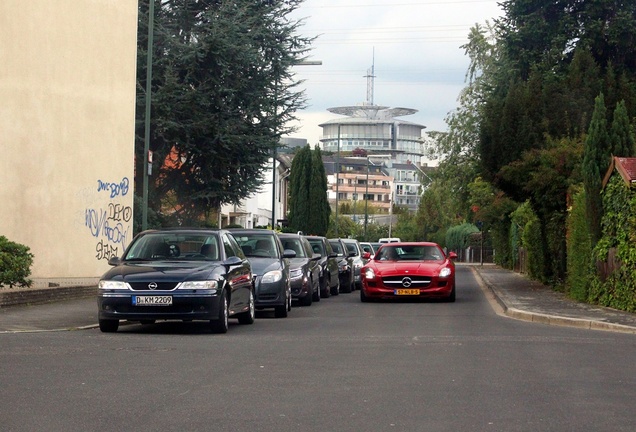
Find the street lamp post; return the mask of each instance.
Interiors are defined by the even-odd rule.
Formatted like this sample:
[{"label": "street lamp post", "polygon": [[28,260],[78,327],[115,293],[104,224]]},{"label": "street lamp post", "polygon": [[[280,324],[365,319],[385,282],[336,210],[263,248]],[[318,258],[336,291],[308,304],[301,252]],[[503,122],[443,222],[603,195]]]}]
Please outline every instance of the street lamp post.
[{"label": "street lamp post", "polygon": [[145,125],[144,142],[143,165],[143,181],[142,204],[142,230],[146,230],[148,226],[148,190],[149,164],[151,163],[149,146],[150,136],[151,97],[152,85],[152,52],[154,33],[154,1],[149,2],[147,61],[145,112],[144,127]]},{"label": "street lamp post", "polygon": [[336,199],[335,222],[335,236],[338,237],[338,218],[339,196],[339,174],[340,164],[339,160],[340,156],[340,150],[341,128],[341,124],[338,125],[337,144],[336,169]]},{"label": "street lamp post", "polygon": [[367,237],[368,215],[368,197],[369,175],[369,158],[367,155],[366,173],[366,177],[365,198],[365,209],[364,230],[364,237],[365,241],[369,241],[368,237]]}]

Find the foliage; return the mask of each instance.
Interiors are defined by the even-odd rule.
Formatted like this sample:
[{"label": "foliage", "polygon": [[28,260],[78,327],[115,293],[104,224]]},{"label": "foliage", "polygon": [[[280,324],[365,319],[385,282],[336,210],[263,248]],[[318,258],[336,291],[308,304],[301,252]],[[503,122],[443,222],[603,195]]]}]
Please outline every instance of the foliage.
[{"label": "foliage", "polygon": [[15,286],[26,287],[31,286],[32,282],[28,277],[30,276],[34,255],[30,252],[30,248],[24,245],[10,241],[4,236],[0,236],[0,286],[7,285],[12,288]]},{"label": "foliage", "polygon": [[[288,15],[297,8],[301,0],[211,2],[207,1],[175,0],[168,2],[156,2],[152,73],[152,103],[150,149],[153,153],[152,175],[149,187],[149,208],[161,213],[166,197],[172,201],[167,209],[175,221],[189,225],[206,218],[222,204],[238,202],[256,191],[262,183],[262,170],[281,136],[290,132],[288,125],[294,117],[294,112],[304,106],[304,96],[296,88],[291,69],[307,52],[311,39],[296,36],[299,23],[289,19]],[[136,171],[141,174],[146,158],[144,154],[144,124],[146,75],[148,0],[139,1],[136,144]],[[139,175],[135,190],[140,191],[143,176]]]},{"label": "foliage", "polygon": [[424,241],[424,239],[421,235],[420,228],[417,223],[416,215],[412,214],[408,212],[399,213],[397,223],[395,227],[392,231],[392,236],[400,238],[403,241]]},{"label": "foliage", "polygon": [[464,249],[469,246],[471,234],[479,232],[479,229],[474,225],[470,223],[463,223],[463,224],[454,226],[449,228],[446,233],[446,238],[444,245],[448,250],[459,251]]},{"label": "foliage", "polygon": [[314,235],[325,235],[328,229],[331,210],[329,204],[327,196],[327,179],[320,149],[317,147],[312,151],[309,144],[296,153],[292,162],[290,178],[289,205],[289,226],[294,231],[300,231]]},{"label": "foliage", "polygon": [[302,149],[298,150],[293,159],[289,179],[289,213],[288,217],[289,225],[294,231],[306,231],[306,226],[309,218],[310,192],[310,184],[312,168],[312,158],[310,146],[306,145]]},{"label": "foliage", "polygon": [[568,292],[570,296],[576,300],[583,301],[587,300],[591,277],[593,276],[594,272],[592,264],[592,248],[590,234],[588,230],[585,211],[585,190],[580,186],[573,194],[571,207],[569,211],[567,222],[567,266],[568,270],[567,279]]},{"label": "foliage", "polygon": [[620,157],[632,157],[636,156],[636,144],[629,120],[624,100],[621,100],[616,106],[614,111],[612,124],[610,134],[610,142],[612,146],[612,155]]},{"label": "foliage", "polygon": [[316,145],[312,153],[311,177],[309,187],[309,198],[310,202],[309,211],[309,220],[307,230],[308,233],[324,236],[328,230],[329,218],[331,210],[327,194],[328,185],[327,178],[322,158],[322,154],[320,148]]},{"label": "foliage", "polygon": [[602,178],[610,163],[610,149],[609,136],[607,130],[606,111],[603,94],[600,94],[596,99],[595,107],[587,138],[585,142],[583,164],[583,181],[585,189],[586,205],[586,217],[588,222],[588,226],[593,246],[597,243],[601,236],[601,220],[603,212],[601,195],[600,197]]},{"label": "foliage", "polygon": [[603,227],[603,236],[594,249],[594,255],[597,261],[607,261],[610,248],[615,248],[616,256],[619,266],[604,281],[597,277],[594,281],[590,290],[588,299],[592,302],[619,309],[636,312],[636,191],[626,186],[619,175],[613,175],[603,194],[603,202],[605,213],[602,221]]},{"label": "foliage", "polygon": [[336,230],[336,222],[335,213],[332,213],[330,217],[330,222],[326,237],[330,238],[334,238],[338,237],[343,238],[360,238],[361,234],[361,226],[350,219],[349,217],[340,215],[338,217],[338,224]]}]

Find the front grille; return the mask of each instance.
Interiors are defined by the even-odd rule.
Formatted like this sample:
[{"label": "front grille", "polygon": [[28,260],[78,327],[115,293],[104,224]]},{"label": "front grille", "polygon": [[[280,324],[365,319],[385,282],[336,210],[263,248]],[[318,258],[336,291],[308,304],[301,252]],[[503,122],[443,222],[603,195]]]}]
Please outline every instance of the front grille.
[{"label": "front grille", "polygon": [[390,287],[398,287],[405,286],[403,282],[405,278],[410,279],[410,283],[409,288],[424,288],[431,284],[432,278],[427,276],[405,275],[397,276],[386,277],[382,279],[383,284]]},{"label": "front grille", "polygon": [[152,289],[148,286],[153,282],[145,281],[147,282],[140,282],[128,283],[134,291],[170,291],[175,289],[178,283],[178,282],[156,282],[156,288]]}]

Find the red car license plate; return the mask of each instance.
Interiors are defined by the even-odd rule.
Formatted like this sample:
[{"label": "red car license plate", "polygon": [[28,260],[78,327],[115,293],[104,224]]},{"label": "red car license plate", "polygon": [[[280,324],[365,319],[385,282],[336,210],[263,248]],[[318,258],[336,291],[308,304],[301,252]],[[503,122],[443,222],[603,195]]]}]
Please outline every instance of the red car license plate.
[{"label": "red car license plate", "polygon": [[418,289],[395,289],[394,292],[395,295],[418,295],[420,294],[420,290]]}]

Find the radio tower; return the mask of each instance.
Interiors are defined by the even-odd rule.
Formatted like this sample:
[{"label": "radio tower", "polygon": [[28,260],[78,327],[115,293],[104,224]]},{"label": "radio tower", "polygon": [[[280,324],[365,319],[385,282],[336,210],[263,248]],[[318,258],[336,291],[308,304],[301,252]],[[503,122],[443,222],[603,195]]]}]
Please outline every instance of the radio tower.
[{"label": "radio tower", "polygon": [[374,77],[375,79],[374,70],[374,50],[373,52],[372,65],[370,69],[367,70],[367,75],[363,76],[367,79],[367,92],[366,101],[365,105],[369,105],[374,106]]}]

